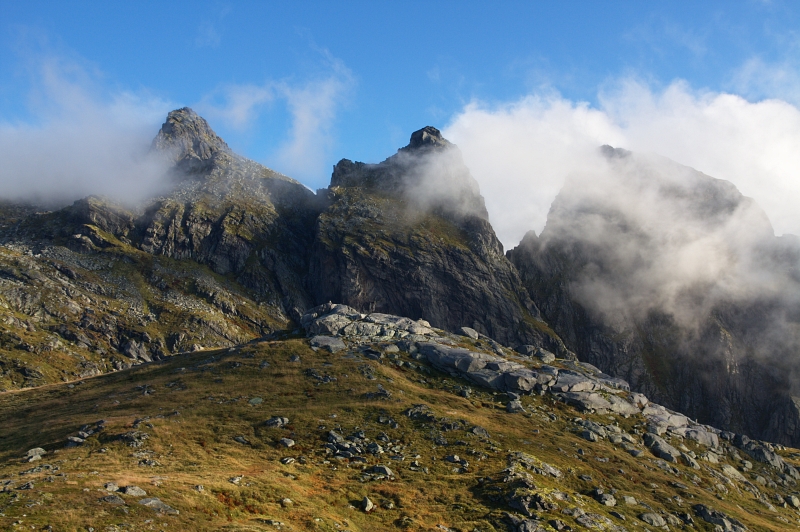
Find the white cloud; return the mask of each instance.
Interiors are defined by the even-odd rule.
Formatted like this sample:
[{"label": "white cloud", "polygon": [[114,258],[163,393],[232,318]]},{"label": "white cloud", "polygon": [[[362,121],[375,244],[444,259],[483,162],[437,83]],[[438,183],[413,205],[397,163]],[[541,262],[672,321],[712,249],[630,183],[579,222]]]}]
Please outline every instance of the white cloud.
[{"label": "white cloud", "polygon": [[796,65],[788,61],[773,63],[766,62],[761,57],[753,57],[748,60],[739,68],[735,71],[730,81],[731,87],[737,92],[751,99],[759,99],[767,95],[779,98],[795,104],[800,104],[800,74]]},{"label": "white cloud", "polygon": [[353,74],[342,62],[334,58],[325,50],[318,50],[324,57],[326,63],[322,75],[305,82],[297,82],[289,80],[268,80],[261,84],[230,84],[222,86],[204,97],[200,102],[194,105],[195,109],[212,123],[221,123],[236,130],[250,129],[261,119],[266,109],[285,105],[291,124],[285,140],[273,153],[272,157],[264,163],[300,180],[319,181],[320,176],[328,172],[327,162],[334,143],[333,127],[338,110],[346,100],[354,84]]},{"label": "white cloud", "polygon": [[445,136],[460,146],[467,164],[480,184],[491,220],[505,246],[515,246],[528,229],[542,231],[549,206],[567,176],[584,171],[596,163],[595,155],[597,146],[607,144],[640,152],[658,153],[715,177],[731,181],[746,195],[754,198],[770,217],[777,234],[789,233],[800,234],[800,218],[796,214],[796,207],[800,202],[800,109],[784,101],[768,100],[752,103],[737,95],[692,90],[685,82],[676,81],[661,92],[633,80],[624,80],[599,96],[600,106],[596,109],[586,103],[570,101],[557,94],[531,95],[514,102],[498,105],[473,102],[456,115],[445,130]]},{"label": "white cloud", "polygon": [[326,160],[333,146],[334,137],[332,129],[338,109],[343,103],[354,84],[352,73],[340,61],[333,61],[331,73],[324,78],[312,81],[300,86],[293,86],[283,82],[278,87],[279,94],[286,100],[292,119],[292,125],[287,142],[282,145],[277,154],[277,159],[283,172],[300,178],[313,179],[328,171]]},{"label": "white cloud", "polygon": [[196,105],[197,111],[207,119],[213,122],[219,121],[234,129],[241,130],[251,125],[258,116],[262,107],[274,101],[276,94],[274,83],[268,82],[262,85],[248,84],[237,85],[233,84],[225,85],[207,95]]},{"label": "white cloud", "polygon": [[171,105],[150,95],[125,92],[105,93],[95,84],[96,75],[83,65],[54,56],[39,57],[33,67],[32,112],[36,122],[14,123],[0,119],[0,196],[7,199],[64,203],[92,194],[104,195],[130,202],[142,199],[163,188],[165,166],[149,152],[150,142]]}]

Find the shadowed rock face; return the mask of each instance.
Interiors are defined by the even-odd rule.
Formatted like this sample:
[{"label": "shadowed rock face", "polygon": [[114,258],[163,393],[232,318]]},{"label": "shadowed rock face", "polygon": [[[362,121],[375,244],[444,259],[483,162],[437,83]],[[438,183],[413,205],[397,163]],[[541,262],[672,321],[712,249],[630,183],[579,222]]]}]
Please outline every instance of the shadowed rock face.
[{"label": "shadowed rock face", "polygon": [[318,217],[312,254],[309,286],[316,301],[341,301],[360,309],[398,314],[427,319],[436,326],[451,330],[467,325],[482,333],[510,344],[537,344],[562,353],[564,346],[539,318],[538,309],[523,290],[517,272],[504,256],[502,247],[489,223],[483,199],[457,148],[442,137],[436,128],[427,127],[412,134],[410,144],[378,165],[341,160],[334,168],[330,191],[331,205]]},{"label": "shadowed rock face", "polygon": [[[650,160],[605,146],[612,175],[596,177],[595,183],[568,183],[553,204],[541,238],[530,232],[508,255],[548,322],[579,357],[631,383],[632,388],[706,423],[784,443],[800,443],[793,374],[798,366],[798,255],[791,238],[775,238],[766,216],[730,184],[664,161]],[[712,274],[691,276],[675,272],[701,270],[703,266]]]}]

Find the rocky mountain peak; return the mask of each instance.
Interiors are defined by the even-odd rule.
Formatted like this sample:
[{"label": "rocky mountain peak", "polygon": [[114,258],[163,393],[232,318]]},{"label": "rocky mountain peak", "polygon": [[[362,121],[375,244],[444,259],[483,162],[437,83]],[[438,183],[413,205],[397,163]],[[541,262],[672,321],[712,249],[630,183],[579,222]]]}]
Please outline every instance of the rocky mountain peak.
[{"label": "rocky mountain peak", "polygon": [[609,145],[603,145],[599,148],[602,155],[609,159],[620,158],[624,158],[632,154],[630,151],[620,148],[615,148]]},{"label": "rocky mountain peak", "polygon": [[437,128],[431,126],[427,126],[412,133],[409,144],[402,150],[413,150],[437,148],[440,149],[447,148],[453,146],[448,140],[443,137],[441,133]]},{"label": "rocky mountain peak", "polygon": [[168,152],[179,168],[185,171],[194,172],[207,169],[212,165],[214,160],[221,154],[229,155],[233,153],[226,143],[211,128],[205,119],[196,114],[192,109],[185,107],[170,112],[152,144],[153,149]]}]

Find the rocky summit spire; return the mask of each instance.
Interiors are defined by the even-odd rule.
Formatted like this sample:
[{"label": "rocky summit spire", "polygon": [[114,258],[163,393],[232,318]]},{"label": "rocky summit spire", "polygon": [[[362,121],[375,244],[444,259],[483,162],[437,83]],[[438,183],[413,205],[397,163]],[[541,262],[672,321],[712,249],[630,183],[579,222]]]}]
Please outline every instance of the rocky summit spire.
[{"label": "rocky summit spire", "polygon": [[170,112],[152,144],[153,149],[164,151],[170,153],[177,166],[185,171],[196,171],[206,169],[212,165],[219,155],[232,155],[231,151],[227,144],[211,129],[206,120],[201,117],[188,107],[184,107]]},{"label": "rocky summit spire", "polygon": [[439,148],[440,149],[453,146],[448,140],[443,137],[441,133],[437,128],[431,126],[427,126],[412,133],[409,144],[401,149],[409,151],[412,150]]}]

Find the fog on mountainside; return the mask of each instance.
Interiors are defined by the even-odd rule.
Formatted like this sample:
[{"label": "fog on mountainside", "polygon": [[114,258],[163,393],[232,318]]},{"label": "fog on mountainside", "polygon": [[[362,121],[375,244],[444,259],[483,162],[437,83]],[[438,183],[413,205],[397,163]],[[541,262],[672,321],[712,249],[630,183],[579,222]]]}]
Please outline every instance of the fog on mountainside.
[{"label": "fog on mountainside", "polygon": [[125,124],[110,124],[102,122],[93,122],[85,124],[55,124],[45,128],[0,126],[0,158],[3,162],[0,172],[0,197],[10,200],[49,205],[64,205],[88,195],[103,195],[131,204],[147,199],[165,189],[165,176],[170,164],[168,160],[149,150],[152,132]]},{"label": "fog on mountainside", "polygon": [[707,315],[716,303],[722,300],[734,302],[778,298],[793,304],[800,302],[800,292],[791,276],[793,264],[776,264],[770,255],[774,234],[766,215],[752,199],[742,196],[732,183],[712,178],[660,156],[634,154],[604,146],[605,159],[592,171],[570,176],[552,206],[541,238],[544,246],[551,239],[583,246],[583,252],[595,265],[585,270],[574,286],[576,297],[584,304],[603,314],[606,320],[639,318],[654,310],[670,314],[684,327],[691,327]]},{"label": "fog on mountainside", "polygon": [[594,170],[570,175],[551,208],[541,237],[531,232],[509,254],[547,322],[581,358],[631,382],[632,386],[679,410],[709,422],[780,441],[795,441],[799,436],[796,425],[786,423],[788,409],[794,411],[790,397],[800,393],[800,245],[795,237],[775,237],[767,216],[753,200],[742,195],[730,181],[718,180],[659,156],[638,154],[603,146],[603,159]]}]

